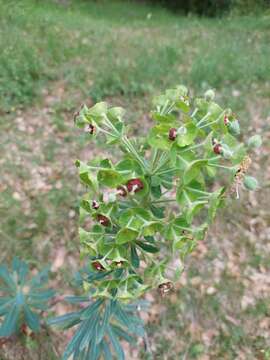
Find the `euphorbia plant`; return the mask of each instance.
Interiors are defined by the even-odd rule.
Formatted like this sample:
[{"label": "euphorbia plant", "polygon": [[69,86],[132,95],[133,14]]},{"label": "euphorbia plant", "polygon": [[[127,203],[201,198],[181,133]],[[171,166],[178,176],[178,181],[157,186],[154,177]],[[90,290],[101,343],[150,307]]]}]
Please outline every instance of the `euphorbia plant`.
[{"label": "euphorbia plant", "polygon": [[[253,191],[257,185],[256,179],[246,175],[251,161],[248,154],[249,150],[260,145],[261,141],[257,135],[251,138],[247,144],[239,141],[240,127],[235,114],[228,108],[224,109],[214,101],[214,92],[209,89],[202,98],[191,98],[185,86],[179,86],[154,99],[154,108],[151,114],[154,124],[146,139],[131,140],[127,135],[123,119],[125,112],[121,107],[111,107],[103,101],[90,108],[84,105],[75,117],[76,126],[86,129],[92,142],[97,137],[101,137],[107,146],[116,146],[119,151],[118,160],[106,159],[99,161],[93,159],[88,162],[76,161],[81,181],[88,188],[80,203],[80,238],[82,255],[87,258],[87,275],[82,275],[81,280],[85,291],[93,301],[92,310],[80,310],[84,314],[79,320],[75,315],[61,320],[70,322],[67,327],[80,323],[80,327],[65,353],[66,358],[72,354],[74,358],[97,359],[102,356],[109,360],[112,346],[120,359],[124,356],[117,338],[125,333],[132,332],[136,327],[125,310],[126,304],[134,301],[153,289],[158,289],[160,294],[164,295],[173,289],[175,282],[183,270],[184,259],[204,237],[208,228],[227,196],[238,196],[243,186]],[[89,325],[83,325],[83,319],[87,319]],[[126,328],[121,330],[115,321]],[[91,331],[87,336],[87,330],[91,324]],[[130,315],[136,325],[135,316]]]}]

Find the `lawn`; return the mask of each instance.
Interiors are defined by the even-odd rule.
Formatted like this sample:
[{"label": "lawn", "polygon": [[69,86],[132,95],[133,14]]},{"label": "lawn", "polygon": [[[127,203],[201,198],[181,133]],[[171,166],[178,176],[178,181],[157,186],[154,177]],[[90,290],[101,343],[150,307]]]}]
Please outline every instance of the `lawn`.
[{"label": "lawn", "polygon": [[[37,267],[51,262],[53,271],[52,281],[65,292],[70,292],[71,268],[75,271],[79,262],[79,247],[77,233],[79,195],[82,191],[74,165],[75,158],[86,159],[90,156],[100,156],[102,143],[95,148],[86,146],[85,138],[73,127],[73,112],[84,102],[89,104],[101,99],[127,107],[131,133],[146,134],[151,122],[149,115],[152,96],[171,86],[184,82],[193,92],[202,93],[210,87],[215,88],[220,102],[231,107],[238,115],[241,123],[248,133],[253,129],[262,134],[264,141],[263,150],[255,154],[252,168],[260,183],[260,190],[250,196],[243,194],[240,201],[221,213],[221,218],[188,261],[185,272],[176,291],[165,299],[160,299],[156,293],[149,295],[150,311],[145,317],[154,359],[270,359],[269,314],[270,276],[270,252],[269,241],[270,225],[269,198],[270,176],[269,147],[270,133],[270,13],[252,16],[210,19],[176,15],[163,9],[129,2],[105,1],[67,1],[0,0],[0,150],[1,154],[0,211],[0,261],[9,261],[15,253]],[[133,349],[131,359],[147,359],[138,349]]]}]

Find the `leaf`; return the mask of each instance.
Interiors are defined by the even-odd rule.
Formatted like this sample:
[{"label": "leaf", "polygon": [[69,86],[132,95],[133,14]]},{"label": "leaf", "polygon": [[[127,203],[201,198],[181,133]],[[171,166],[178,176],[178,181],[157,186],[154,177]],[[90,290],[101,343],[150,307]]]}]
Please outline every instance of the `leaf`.
[{"label": "leaf", "polygon": [[92,314],[96,312],[99,307],[103,304],[104,300],[103,299],[99,299],[92,304],[86,308],[81,312],[80,319],[83,320],[89,318]]},{"label": "leaf", "polygon": [[153,147],[158,149],[165,150],[165,151],[170,149],[173,143],[173,141],[169,140],[168,136],[170,128],[170,126],[158,125],[157,125],[150,130],[148,137],[148,143]]},{"label": "leaf", "polygon": [[118,326],[116,325],[112,325],[113,330],[118,337],[122,338],[129,343],[130,343],[134,345],[135,343],[135,339],[131,336],[124,330]]},{"label": "leaf", "polygon": [[117,233],[116,238],[116,242],[119,244],[123,244],[129,242],[130,242],[135,239],[136,239],[139,233],[139,232],[129,228],[123,228]]},{"label": "leaf", "polygon": [[192,221],[194,216],[204,207],[206,201],[196,201],[190,204],[189,204],[188,208],[185,213],[185,217],[188,223],[191,224]]},{"label": "leaf", "polygon": [[99,327],[97,339],[97,343],[100,343],[103,339],[105,335],[111,314],[112,314],[112,311],[111,302],[107,303],[105,309],[103,316],[102,322],[100,327]]},{"label": "leaf", "polygon": [[21,285],[24,284],[25,280],[29,270],[27,264],[19,259],[20,258],[14,257],[12,263],[12,265],[13,271],[17,273],[18,275],[19,282]]},{"label": "leaf", "polygon": [[104,355],[104,360],[113,360],[113,359],[110,348],[108,344],[104,339],[101,344],[102,351]]},{"label": "leaf", "polygon": [[55,295],[55,291],[52,289],[49,289],[42,291],[40,289],[38,293],[34,292],[33,291],[29,293],[29,301],[33,301],[31,300],[42,302],[46,302],[50,299]]},{"label": "leaf", "polygon": [[131,263],[134,268],[139,268],[140,264],[140,259],[138,255],[137,250],[135,245],[131,245]]},{"label": "leaf", "polygon": [[73,312],[49,319],[47,320],[47,324],[51,326],[59,326],[64,329],[70,328],[71,327],[81,322],[80,315],[80,311],[78,312]]},{"label": "leaf", "polygon": [[121,107],[113,107],[108,110],[107,115],[108,116],[110,120],[116,120],[121,121],[123,117],[124,116],[126,111]]},{"label": "leaf", "polygon": [[1,297],[0,300],[0,316],[2,316],[6,314],[8,312],[11,305],[14,304],[15,300],[14,298],[8,297],[7,298]]},{"label": "leaf", "polygon": [[152,194],[154,198],[158,199],[160,198],[162,193],[161,191],[161,187],[159,186],[151,186],[151,194]]},{"label": "leaf", "polygon": [[210,195],[209,201],[208,216],[210,223],[214,220],[216,213],[217,210],[220,205],[221,201],[222,201],[222,197],[225,191],[225,188],[223,187],[218,190],[214,192]]},{"label": "leaf", "polygon": [[29,327],[32,331],[36,332],[40,330],[40,323],[39,316],[32,311],[27,304],[24,304],[24,314],[26,322]]},{"label": "leaf", "polygon": [[12,291],[16,291],[16,285],[13,279],[10,275],[8,269],[5,265],[0,265],[0,280],[2,277],[2,279],[5,283]]},{"label": "leaf", "polygon": [[115,351],[117,356],[117,360],[125,360],[125,357],[124,352],[121,346],[121,345],[118,340],[115,333],[111,327],[112,326],[108,326],[108,334]]},{"label": "leaf", "polygon": [[182,135],[180,132],[177,136],[177,145],[181,147],[187,146],[193,143],[198,133],[198,128],[192,123],[194,122],[187,122],[183,127],[183,131]]},{"label": "leaf", "polygon": [[171,114],[161,114],[157,112],[153,112],[152,114],[152,118],[157,121],[161,123],[164,123],[171,126],[175,123],[175,116]]},{"label": "leaf", "polygon": [[88,321],[83,321],[85,322],[82,322],[78,329],[76,331],[70,342],[68,344],[64,352],[63,356],[63,360],[68,360],[71,354],[76,351],[79,347],[80,341],[83,335],[87,330],[88,326]]},{"label": "leaf", "polygon": [[145,243],[140,241],[136,241],[136,244],[141,247],[144,251],[151,253],[155,253],[159,251],[159,248],[156,247]]},{"label": "leaf", "polygon": [[75,163],[79,170],[79,176],[82,182],[86,185],[92,188],[93,188],[93,190],[97,192],[98,186],[97,182],[91,174],[91,171],[89,166],[82,162],[78,160]]},{"label": "leaf", "polygon": [[90,347],[96,347],[95,326],[99,323],[100,319],[99,313],[97,312],[93,313],[85,322],[87,322],[87,328],[81,338],[79,347],[81,351],[86,348],[90,346],[90,342],[92,346]]},{"label": "leaf", "polygon": [[190,109],[190,107],[187,102],[183,101],[184,100],[180,100],[178,101],[177,101],[175,105],[177,105],[175,106],[184,112],[184,113],[188,113]]},{"label": "leaf", "polygon": [[180,185],[177,189],[176,199],[178,203],[178,204],[183,206],[188,205],[188,202],[192,202],[197,200],[205,196],[204,194],[204,190],[203,185],[199,182],[195,180],[192,180],[189,184],[185,185],[186,186]]},{"label": "leaf", "polygon": [[104,186],[108,186],[109,187],[114,188],[123,183],[124,179],[117,171],[110,169],[106,170],[100,170],[98,173],[97,178],[100,184]]},{"label": "leaf", "polygon": [[19,318],[20,312],[19,308],[15,302],[14,302],[9,311],[4,318],[0,328],[0,337],[8,337],[15,333],[16,333],[18,325]]},{"label": "leaf", "polygon": [[165,207],[158,207],[151,205],[151,210],[154,216],[159,219],[163,219],[164,217],[164,215]]},{"label": "leaf", "polygon": [[196,160],[191,162],[187,167],[184,172],[183,178],[184,182],[184,184],[188,184],[190,182],[198,176],[202,167],[208,163],[208,160],[206,159],[199,159],[201,160]]},{"label": "leaf", "polygon": [[98,123],[102,120],[104,116],[107,112],[107,103],[105,102],[100,102],[96,104],[91,108],[87,110],[89,111],[86,114],[87,119],[89,120],[93,120],[97,123]]}]

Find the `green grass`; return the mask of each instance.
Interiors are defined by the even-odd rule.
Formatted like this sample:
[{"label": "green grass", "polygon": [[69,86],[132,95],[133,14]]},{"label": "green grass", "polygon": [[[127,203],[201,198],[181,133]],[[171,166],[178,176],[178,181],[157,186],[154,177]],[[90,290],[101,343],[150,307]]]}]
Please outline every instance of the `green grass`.
[{"label": "green grass", "polygon": [[62,79],[70,86],[75,86],[91,96],[94,101],[113,96],[138,97],[157,92],[161,89],[176,82],[182,82],[198,90],[213,86],[218,89],[226,89],[228,94],[233,89],[243,90],[247,86],[253,86],[255,91],[269,80],[269,60],[270,56],[269,37],[269,16],[221,19],[205,19],[177,17],[164,10],[131,3],[123,7],[120,1],[95,3],[83,1],[74,1],[69,5],[58,5],[49,1],[43,2],[26,0],[21,2],[0,0],[1,26],[0,49],[0,92],[2,108],[7,109],[33,102],[36,96],[42,94],[42,90],[50,80]]},{"label": "green grass", "polygon": [[[267,141],[270,91],[270,16],[266,15],[212,19],[177,16],[163,9],[130,2],[106,1],[75,1],[65,2],[29,0],[0,0],[0,150],[1,154],[0,215],[0,261],[10,260],[15,253],[35,265],[56,260],[58,248],[66,248],[65,262],[56,276],[60,288],[66,289],[74,268],[79,261],[77,234],[77,202],[82,189],[78,184],[74,162],[77,158],[86,159],[90,156],[100,157],[102,144],[85,146],[85,138],[73,126],[73,111],[83,102],[91,102],[105,98],[111,102],[127,107],[129,115],[128,121],[136,134],[147,133],[150,118],[146,117],[152,95],[182,82],[200,94],[208,87],[216,87],[218,100],[238,113],[241,124],[260,127]],[[175,292],[174,297],[162,300],[156,295],[151,307],[158,306],[157,320],[149,322],[148,329],[155,359],[199,359],[206,355],[211,359],[270,359],[270,342],[260,328],[261,321],[269,316],[269,301],[263,297],[258,286],[263,280],[250,279],[249,274],[266,274],[270,259],[265,228],[270,215],[266,194],[262,192],[259,198],[260,209],[250,204],[245,197],[240,204],[221,214],[222,220],[207,239],[207,250],[203,256],[199,250],[187,263],[186,279]],[[266,182],[268,154],[264,149],[259,157],[263,174],[255,167],[263,187]],[[241,309],[241,298],[254,287],[254,294],[247,293],[255,302]],[[208,294],[205,289],[210,286],[216,287],[216,293]],[[238,276],[232,271],[231,262],[238,270]],[[203,338],[206,333],[210,340]],[[252,222],[255,230],[250,230]]]}]

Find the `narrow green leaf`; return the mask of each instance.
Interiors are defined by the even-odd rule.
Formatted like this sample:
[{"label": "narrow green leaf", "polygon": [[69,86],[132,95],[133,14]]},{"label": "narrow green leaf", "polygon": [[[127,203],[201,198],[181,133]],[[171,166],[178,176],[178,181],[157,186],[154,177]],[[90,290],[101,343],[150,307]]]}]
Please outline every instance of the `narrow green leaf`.
[{"label": "narrow green leaf", "polygon": [[155,253],[159,251],[159,248],[156,247],[145,243],[140,241],[136,241],[136,244],[141,247],[144,251],[151,253]]},{"label": "narrow green leaf", "polygon": [[102,351],[104,356],[104,360],[113,360],[113,359],[110,348],[108,344],[104,339],[101,344]]},{"label": "narrow green leaf", "polygon": [[30,329],[32,329],[32,331],[36,332],[40,330],[40,323],[39,316],[32,311],[26,303],[24,306],[24,314],[26,322]]},{"label": "narrow green leaf", "polygon": [[109,324],[108,329],[108,334],[111,342],[113,346],[116,353],[117,359],[118,360],[125,360],[125,357],[124,352],[120,343],[118,340],[116,335],[112,328],[111,328]]},{"label": "narrow green leaf", "polygon": [[135,268],[139,268],[140,264],[140,259],[137,252],[136,247],[135,245],[131,245],[131,262],[133,267]]},{"label": "narrow green leaf", "polygon": [[10,336],[16,332],[17,330],[20,312],[20,310],[18,306],[17,306],[15,302],[11,307],[9,311],[6,315],[1,325],[0,330],[0,337],[6,337]]}]

